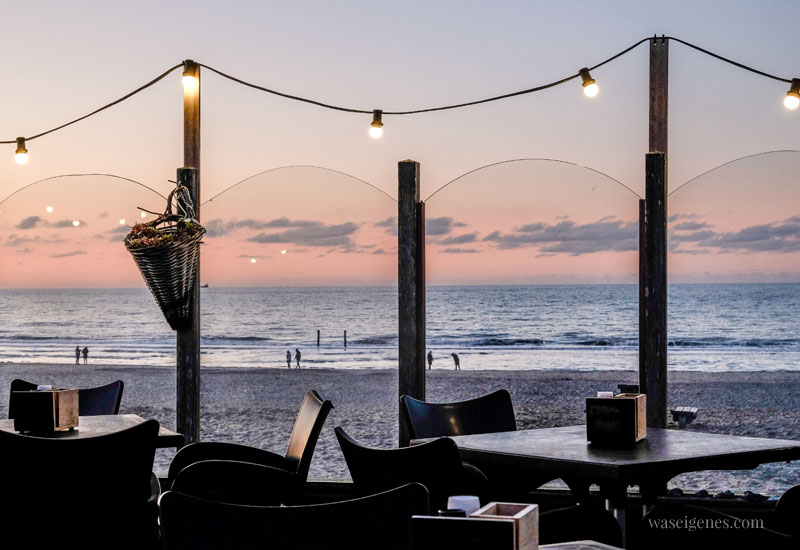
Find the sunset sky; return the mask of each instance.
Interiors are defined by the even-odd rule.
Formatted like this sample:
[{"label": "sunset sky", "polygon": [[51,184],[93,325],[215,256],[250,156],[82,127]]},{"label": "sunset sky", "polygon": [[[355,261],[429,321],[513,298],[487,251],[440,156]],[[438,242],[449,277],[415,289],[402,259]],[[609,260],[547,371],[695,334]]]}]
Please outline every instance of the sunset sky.
[{"label": "sunset sky", "polygon": [[[480,106],[437,113],[384,117],[385,136],[376,142],[367,136],[371,116],[338,112],[265,94],[202,71],[202,221],[208,230],[203,249],[202,280],[216,286],[257,285],[393,284],[396,279],[397,162],[408,158],[421,162],[422,196],[427,200],[428,280],[430,284],[532,284],[637,281],[638,198],[644,195],[644,157],[647,150],[648,48],[644,45],[592,73],[601,88],[597,98],[585,98],[578,80],[541,92]],[[34,135],[74,119],[120,97],[188,58],[264,87],[355,109],[408,110],[470,101],[548,83],[595,64],[653,33],[671,35],[774,75],[800,78],[796,38],[797,2],[499,2],[411,2],[28,2],[4,7],[6,55],[0,92],[2,141]],[[670,271],[674,282],[800,281],[800,152],[762,152],[800,150],[800,110],[788,111],[781,104],[789,85],[750,74],[673,42],[670,47]],[[14,163],[14,144],[0,149],[0,287],[107,287],[144,285],[120,239],[139,217],[138,206],[160,212],[182,160],[182,92],[179,69],[153,87],[100,114],[27,144],[31,161],[22,167]]]}]

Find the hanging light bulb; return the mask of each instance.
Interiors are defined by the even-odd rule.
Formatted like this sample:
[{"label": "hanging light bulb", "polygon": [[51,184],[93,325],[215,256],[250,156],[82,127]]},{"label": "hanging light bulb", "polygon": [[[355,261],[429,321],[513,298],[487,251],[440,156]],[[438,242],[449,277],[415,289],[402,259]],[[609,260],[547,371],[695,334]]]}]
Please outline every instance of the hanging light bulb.
[{"label": "hanging light bulb", "polygon": [[370,127],[369,132],[370,137],[377,140],[381,138],[383,134],[382,114],[382,110],[377,110],[377,109],[373,111],[373,120]]},{"label": "hanging light bulb", "polygon": [[17,164],[23,165],[28,162],[28,152],[25,146],[25,138],[19,136],[16,141],[17,141],[17,147],[15,156],[15,160]]},{"label": "hanging light bulb", "polygon": [[588,68],[584,68],[579,71],[579,73],[582,79],[582,84],[584,92],[586,96],[591,98],[596,96],[599,92],[599,88],[594,79],[591,78]]},{"label": "hanging light bulb", "polygon": [[790,89],[787,93],[784,99],[784,106],[788,109],[793,110],[797,109],[800,104],[800,79],[794,78],[792,81]]},{"label": "hanging light bulb", "polygon": [[182,79],[182,83],[185,91],[193,91],[197,89],[199,85],[199,68],[196,62],[189,60],[184,60],[184,69]]}]

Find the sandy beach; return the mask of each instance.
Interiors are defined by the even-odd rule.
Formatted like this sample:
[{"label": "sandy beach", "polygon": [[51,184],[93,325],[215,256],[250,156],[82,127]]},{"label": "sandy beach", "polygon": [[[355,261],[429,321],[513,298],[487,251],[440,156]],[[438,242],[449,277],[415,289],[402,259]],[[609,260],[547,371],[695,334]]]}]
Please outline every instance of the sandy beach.
[{"label": "sandy beach", "polygon": [[[351,435],[368,445],[386,447],[397,445],[397,372],[389,370],[369,370],[237,368],[202,370],[202,400],[201,439],[239,442],[283,453],[301,400],[306,389],[315,389],[335,405],[326,423],[312,463],[310,477],[320,479],[348,479],[348,473],[332,428],[341,424]],[[685,405],[699,407],[698,417],[687,429],[695,431],[800,440],[800,372],[753,373],[747,372],[717,374],[709,373],[681,372],[670,375],[669,408]],[[636,371],[579,372],[575,371],[456,371],[435,369],[427,372],[428,401],[464,400],[502,387],[510,390],[520,429],[584,424],[584,399],[602,390],[613,391],[619,383],[637,383]],[[61,387],[90,387],[121,379],[126,383],[120,411],[155,419],[170,428],[175,428],[175,372],[173,368],[94,365],[0,363],[0,387],[8,387],[14,377]],[[766,464],[752,471],[690,473],[673,479],[670,486],[693,492],[702,488],[713,494],[726,490],[741,493],[747,490],[776,497],[791,486],[800,483],[800,464]],[[175,450],[158,450],[155,471],[164,473]],[[8,392],[0,393],[0,410],[7,411]]]}]

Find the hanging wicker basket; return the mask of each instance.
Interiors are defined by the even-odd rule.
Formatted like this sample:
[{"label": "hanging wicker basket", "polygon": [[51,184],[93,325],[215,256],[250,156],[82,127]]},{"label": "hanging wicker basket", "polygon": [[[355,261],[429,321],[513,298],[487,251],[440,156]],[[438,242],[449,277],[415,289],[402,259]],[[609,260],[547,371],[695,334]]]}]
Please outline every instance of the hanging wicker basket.
[{"label": "hanging wicker basket", "polygon": [[[196,280],[201,240],[206,230],[193,218],[194,213],[186,187],[179,185],[168,195],[166,212],[153,221],[135,225],[123,242],[136,263],[148,287],[163,313],[167,322],[174,331],[186,327],[190,320],[190,305],[191,291]],[[172,213],[173,197],[176,201],[178,210],[182,211],[182,215]]]}]

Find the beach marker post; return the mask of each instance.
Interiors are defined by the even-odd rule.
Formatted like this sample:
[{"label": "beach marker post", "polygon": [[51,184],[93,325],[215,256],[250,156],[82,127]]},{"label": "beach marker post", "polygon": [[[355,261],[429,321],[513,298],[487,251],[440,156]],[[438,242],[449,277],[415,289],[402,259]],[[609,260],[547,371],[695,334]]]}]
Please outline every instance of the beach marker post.
[{"label": "beach marker post", "polygon": [[[183,434],[186,444],[199,441],[200,435],[200,285],[199,278],[200,260],[198,255],[196,270],[197,275],[192,286],[190,297],[190,322],[186,328],[177,331],[177,377],[176,430]],[[183,83],[184,93],[184,167],[178,169],[178,181],[188,189],[195,208],[195,218],[200,221],[200,114],[200,68],[193,60],[185,60],[184,65]]]},{"label": "beach marker post", "polygon": [[647,394],[647,427],[666,428],[667,420],[667,230],[668,219],[667,188],[668,104],[668,62],[669,40],[663,37],[650,40],[649,152],[646,156],[645,197],[640,213],[643,217],[643,232],[643,242],[640,246],[640,284],[639,375],[641,392]]},{"label": "beach marker post", "polygon": [[[399,396],[406,395],[421,400],[425,400],[425,337],[426,333],[425,308],[425,216],[424,202],[420,201],[420,164],[412,159],[398,162],[398,306]],[[399,433],[399,446],[404,447],[409,446],[410,434],[400,410],[398,398]]]}]

